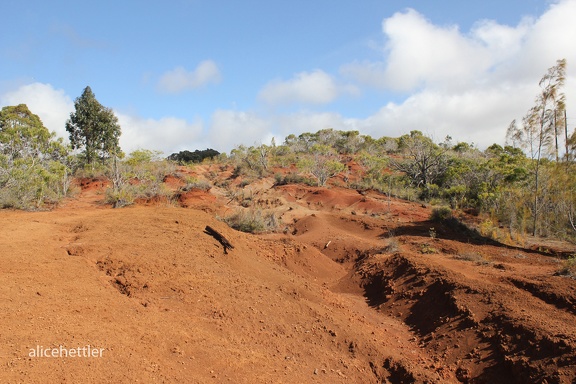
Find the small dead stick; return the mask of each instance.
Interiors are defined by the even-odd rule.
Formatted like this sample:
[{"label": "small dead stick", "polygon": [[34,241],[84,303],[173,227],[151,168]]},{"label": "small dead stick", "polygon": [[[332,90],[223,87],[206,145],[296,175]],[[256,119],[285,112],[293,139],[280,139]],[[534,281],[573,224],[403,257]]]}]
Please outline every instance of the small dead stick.
[{"label": "small dead stick", "polygon": [[222,244],[222,245],[224,249],[224,253],[227,254],[227,250],[230,249],[234,249],[234,246],[221,234],[210,226],[206,226],[205,228],[205,232],[213,237]]}]

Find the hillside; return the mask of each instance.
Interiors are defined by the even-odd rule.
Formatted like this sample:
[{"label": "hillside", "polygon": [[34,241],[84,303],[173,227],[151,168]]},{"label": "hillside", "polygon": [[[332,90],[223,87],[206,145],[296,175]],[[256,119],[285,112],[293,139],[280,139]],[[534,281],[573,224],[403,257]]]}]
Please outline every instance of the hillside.
[{"label": "hillside", "polygon": [[[551,247],[530,249],[503,245],[448,221],[430,222],[431,208],[368,190],[361,192],[336,186],[313,187],[302,184],[276,185],[270,176],[240,187],[244,199],[275,213],[281,222],[278,233],[248,234],[234,230],[218,219],[242,209],[242,199],[230,197],[223,187],[182,191],[174,202],[151,199],[117,210],[105,203],[106,180],[78,180],[78,194],[49,212],[0,211],[1,294],[4,310],[0,316],[4,331],[0,336],[0,381],[9,383],[80,382],[301,383],[498,383],[570,383],[576,380],[576,280],[554,275],[560,264]],[[32,348],[86,347],[103,348],[102,357],[84,358],[29,357]],[[204,164],[193,169],[181,168],[164,182],[168,188],[177,189],[189,175],[204,181],[216,172],[225,181],[232,171]],[[209,225],[227,238],[234,247],[226,253],[219,242],[204,230]],[[576,252],[568,244],[560,244],[556,252]]]}]

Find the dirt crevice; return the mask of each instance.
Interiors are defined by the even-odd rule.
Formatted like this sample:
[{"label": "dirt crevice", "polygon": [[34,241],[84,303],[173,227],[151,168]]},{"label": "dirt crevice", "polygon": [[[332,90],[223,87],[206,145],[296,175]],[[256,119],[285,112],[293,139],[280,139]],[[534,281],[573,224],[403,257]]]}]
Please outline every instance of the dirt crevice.
[{"label": "dirt crevice", "polygon": [[[576,352],[574,348],[573,330],[553,335],[545,327],[509,315],[509,311],[518,312],[513,308],[515,296],[501,298],[497,290],[493,292],[456,276],[446,270],[424,266],[413,258],[397,254],[380,261],[367,260],[357,266],[367,302],[384,314],[395,316],[401,319],[412,328],[415,335],[434,358],[446,365],[451,373],[461,382],[481,382],[506,378],[512,382],[567,382],[560,377],[576,377]],[[511,279],[523,288],[535,290],[536,285],[521,284],[520,280]],[[396,379],[406,380],[399,369]],[[566,305],[566,301],[559,301],[561,306]]]}]

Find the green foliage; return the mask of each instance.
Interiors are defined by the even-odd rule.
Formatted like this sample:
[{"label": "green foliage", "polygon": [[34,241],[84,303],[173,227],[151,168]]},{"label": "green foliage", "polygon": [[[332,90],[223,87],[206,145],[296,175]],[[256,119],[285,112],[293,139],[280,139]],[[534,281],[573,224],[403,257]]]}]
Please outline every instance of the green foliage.
[{"label": "green foliage", "polygon": [[231,160],[235,166],[234,177],[243,176],[250,176],[263,177],[269,173],[269,161],[271,156],[271,147],[264,145],[248,147],[241,145],[231,150]]},{"label": "green foliage", "polygon": [[323,129],[315,133],[304,133],[298,136],[292,135],[287,136],[285,140],[285,145],[296,153],[307,153],[316,145],[333,148],[337,154],[354,154],[375,144],[375,141],[370,136],[360,135],[359,131],[338,131],[331,128]]},{"label": "green foliage", "polygon": [[142,149],[138,149],[129,154],[129,155],[125,162],[130,166],[134,167],[141,166],[148,163],[156,162],[160,162],[162,153],[161,151],[157,151]]},{"label": "green foliage", "polygon": [[431,221],[440,222],[448,220],[452,218],[453,216],[452,210],[448,207],[436,207],[438,208],[433,208],[430,218]]},{"label": "green foliage", "polygon": [[303,172],[311,174],[317,181],[317,186],[325,186],[328,180],[333,177],[344,171],[346,167],[338,158],[333,149],[325,145],[314,144],[310,149],[310,155],[302,156],[296,167]]},{"label": "green foliage", "polygon": [[174,161],[180,164],[195,163],[200,163],[207,159],[212,159],[217,158],[221,154],[217,151],[212,149],[208,149],[204,150],[195,150],[193,153],[187,150],[176,153],[171,154],[168,158],[168,160]]},{"label": "green foliage", "polygon": [[86,87],[81,96],[75,100],[75,112],[71,113],[70,117],[66,123],[66,129],[69,134],[70,141],[73,149],[82,149],[86,164],[93,164],[97,159],[104,160],[111,157],[119,155],[120,151],[119,144],[119,138],[121,134],[121,129],[117,119],[112,110],[101,105],[96,99],[90,87]]},{"label": "green foliage", "polygon": [[24,209],[38,208],[47,203],[54,203],[67,194],[70,183],[70,172],[73,161],[66,146],[44,127],[39,117],[31,112],[25,104],[4,107],[0,113],[0,206]]},{"label": "green foliage", "polygon": [[419,131],[413,131],[408,135],[401,136],[399,140],[399,148],[404,154],[404,160],[400,161],[395,160],[391,162],[391,166],[398,171],[403,173],[407,176],[414,186],[423,188],[424,198],[431,184],[435,183],[440,179],[446,171],[448,166],[447,164],[446,149],[442,148],[437,145],[429,138],[425,136]]},{"label": "green foliage", "polygon": [[141,149],[133,152],[123,161],[116,158],[110,159],[106,171],[108,177],[112,182],[112,187],[107,190],[107,201],[117,207],[121,207],[132,204],[137,199],[166,198],[168,201],[174,193],[165,186],[163,182],[166,176],[175,173],[175,166],[166,160],[161,160],[161,152]]},{"label": "green foliage", "polygon": [[541,89],[535,100],[535,104],[524,117],[519,127],[514,119],[508,128],[507,137],[522,148],[527,150],[532,161],[531,175],[533,179],[531,190],[533,199],[530,207],[532,215],[532,234],[537,236],[539,221],[538,217],[542,208],[543,191],[541,176],[541,169],[542,161],[554,155],[557,163],[560,160],[558,138],[561,131],[561,123],[567,124],[563,121],[565,114],[565,96],[563,90],[566,72],[566,60],[558,60],[555,66],[551,67],[539,82]]},{"label": "green foliage", "polygon": [[296,173],[291,172],[285,175],[283,175],[278,173],[274,175],[275,182],[275,186],[279,186],[293,184],[301,184],[312,185],[314,181]]}]

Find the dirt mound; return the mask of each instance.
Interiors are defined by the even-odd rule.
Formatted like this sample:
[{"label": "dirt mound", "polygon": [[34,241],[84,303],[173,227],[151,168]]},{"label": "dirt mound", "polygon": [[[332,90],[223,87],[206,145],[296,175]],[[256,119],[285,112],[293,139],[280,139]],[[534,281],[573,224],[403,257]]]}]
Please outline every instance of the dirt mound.
[{"label": "dirt mound", "polygon": [[[154,201],[118,210],[104,204],[106,184],[101,180],[78,181],[78,195],[51,212],[0,212],[2,261],[0,268],[3,332],[0,336],[0,381],[34,383],[80,381],[96,382],[371,383],[467,383],[528,382],[569,383],[576,381],[576,280],[554,275],[559,260],[540,249],[512,248],[486,239],[457,225],[429,221],[431,209],[374,192],[298,185],[274,186],[272,179],[258,180],[238,190],[245,198],[234,198],[223,188],[185,190],[183,176],[166,179],[166,184],[178,193],[173,201]],[[235,209],[274,209],[283,221],[282,232],[257,236],[234,231],[215,218]],[[102,357],[32,357],[30,351],[89,347],[103,350]],[[203,180],[220,168],[203,164],[185,175]],[[225,254],[220,242],[204,230],[207,225],[224,235],[234,247]]]}]

